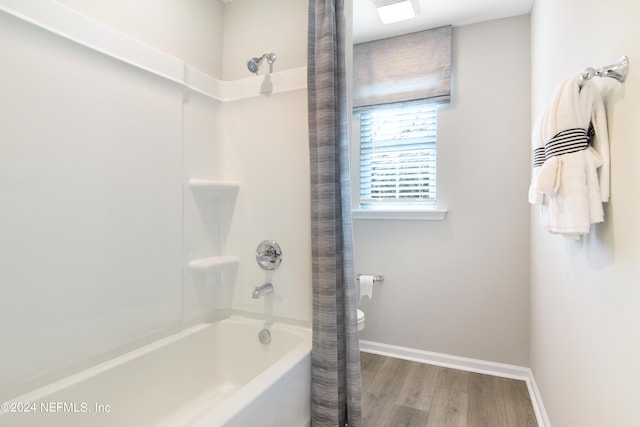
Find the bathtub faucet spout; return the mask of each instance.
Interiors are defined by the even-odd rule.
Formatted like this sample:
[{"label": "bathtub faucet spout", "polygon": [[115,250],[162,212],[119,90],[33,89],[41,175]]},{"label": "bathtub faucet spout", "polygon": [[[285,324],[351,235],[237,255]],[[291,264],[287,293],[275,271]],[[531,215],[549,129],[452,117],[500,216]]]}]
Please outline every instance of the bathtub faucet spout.
[{"label": "bathtub faucet spout", "polygon": [[266,283],[264,284],[256,287],[253,292],[252,297],[253,299],[257,299],[261,297],[262,296],[267,295],[273,293],[273,285],[270,283]]}]

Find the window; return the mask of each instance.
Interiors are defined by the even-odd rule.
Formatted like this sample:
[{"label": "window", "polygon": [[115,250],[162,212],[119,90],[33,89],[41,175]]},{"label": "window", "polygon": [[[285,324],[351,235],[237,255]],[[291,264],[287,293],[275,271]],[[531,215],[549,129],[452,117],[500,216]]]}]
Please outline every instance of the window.
[{"label": "window", "polygon": [[391,207],[423,205],[434,206],[436,201],[436,148],[437,126],[437,103],[414,103],[391,107],[375,107],[359,111],[360,120],[360,208]]},{"label": "window", "polygon": [[436,209],[436,163],[437,105],[451,101],[451,25],[429,30],[355,44],[353,48],[353,70],[354,146],[359,139],[360,147],[353,146],[353,153],[361,153],[352,157],[354,219],[444,219],[446,209]]}]

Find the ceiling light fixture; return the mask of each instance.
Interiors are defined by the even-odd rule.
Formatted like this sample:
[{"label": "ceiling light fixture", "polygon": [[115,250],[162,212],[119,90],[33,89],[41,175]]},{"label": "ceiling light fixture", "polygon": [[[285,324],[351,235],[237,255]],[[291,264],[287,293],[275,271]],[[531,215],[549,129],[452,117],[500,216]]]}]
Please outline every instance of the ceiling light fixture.
[{"label": "ceiling light fixture", "polygon": [[387,24],[409,19],[415,17],[415,12],[411,0],[371,0],[376,7],[378,13],[383,24]]}]

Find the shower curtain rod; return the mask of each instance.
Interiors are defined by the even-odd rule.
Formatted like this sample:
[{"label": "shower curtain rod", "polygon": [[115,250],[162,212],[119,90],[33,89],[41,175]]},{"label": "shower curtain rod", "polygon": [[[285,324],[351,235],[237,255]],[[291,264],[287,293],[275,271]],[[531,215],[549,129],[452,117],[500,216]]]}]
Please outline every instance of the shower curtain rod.
[{"label": "shower curtain rod", "polygon": [[610,77],[620,82],[624,82],[628,73],[628,69],[629,65],[627,56],[624,56],[614,63],[600,67],[601,68],[596,69],[589,67],[583,70],[580,75],[581,80],[580,83],[581,88],[585,82],[597,76],[600,77]]}]

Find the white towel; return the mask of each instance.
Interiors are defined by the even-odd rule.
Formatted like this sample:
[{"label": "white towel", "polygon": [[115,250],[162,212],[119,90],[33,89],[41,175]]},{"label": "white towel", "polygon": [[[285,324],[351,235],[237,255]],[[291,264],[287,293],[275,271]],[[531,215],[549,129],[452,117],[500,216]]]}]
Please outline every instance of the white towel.
[{"label": "white towel", "polygon": [[602,162],[602,166],[598,170],[598,175],[600,198],[601,202],[608,202],[610,197],[610,151],[607,118],[607,114],[604,102],[599,92],[594,90],[593,97],[593,102],[592,123],[595,133],[594,137],[591,142],[591,146],[598,154]]},{"label": "white towel", "polygon": [[[559,233],[570,238],[576,238],[589,232],[590,224],[604,221],[602,202],[609,199],[609,167],[608,138],[605,109],[600,96],[588,82],[580,89],[580,77],[573,77],[564,81],[554,94],[552,102],[536,122],[532,135],[532,145],[534,152],[534,165],[529,193],[529,202],[540,206],[540,217],[543,228],[553,233]],[[591,122],[596,134],[590,146],[588,131]]]}]

